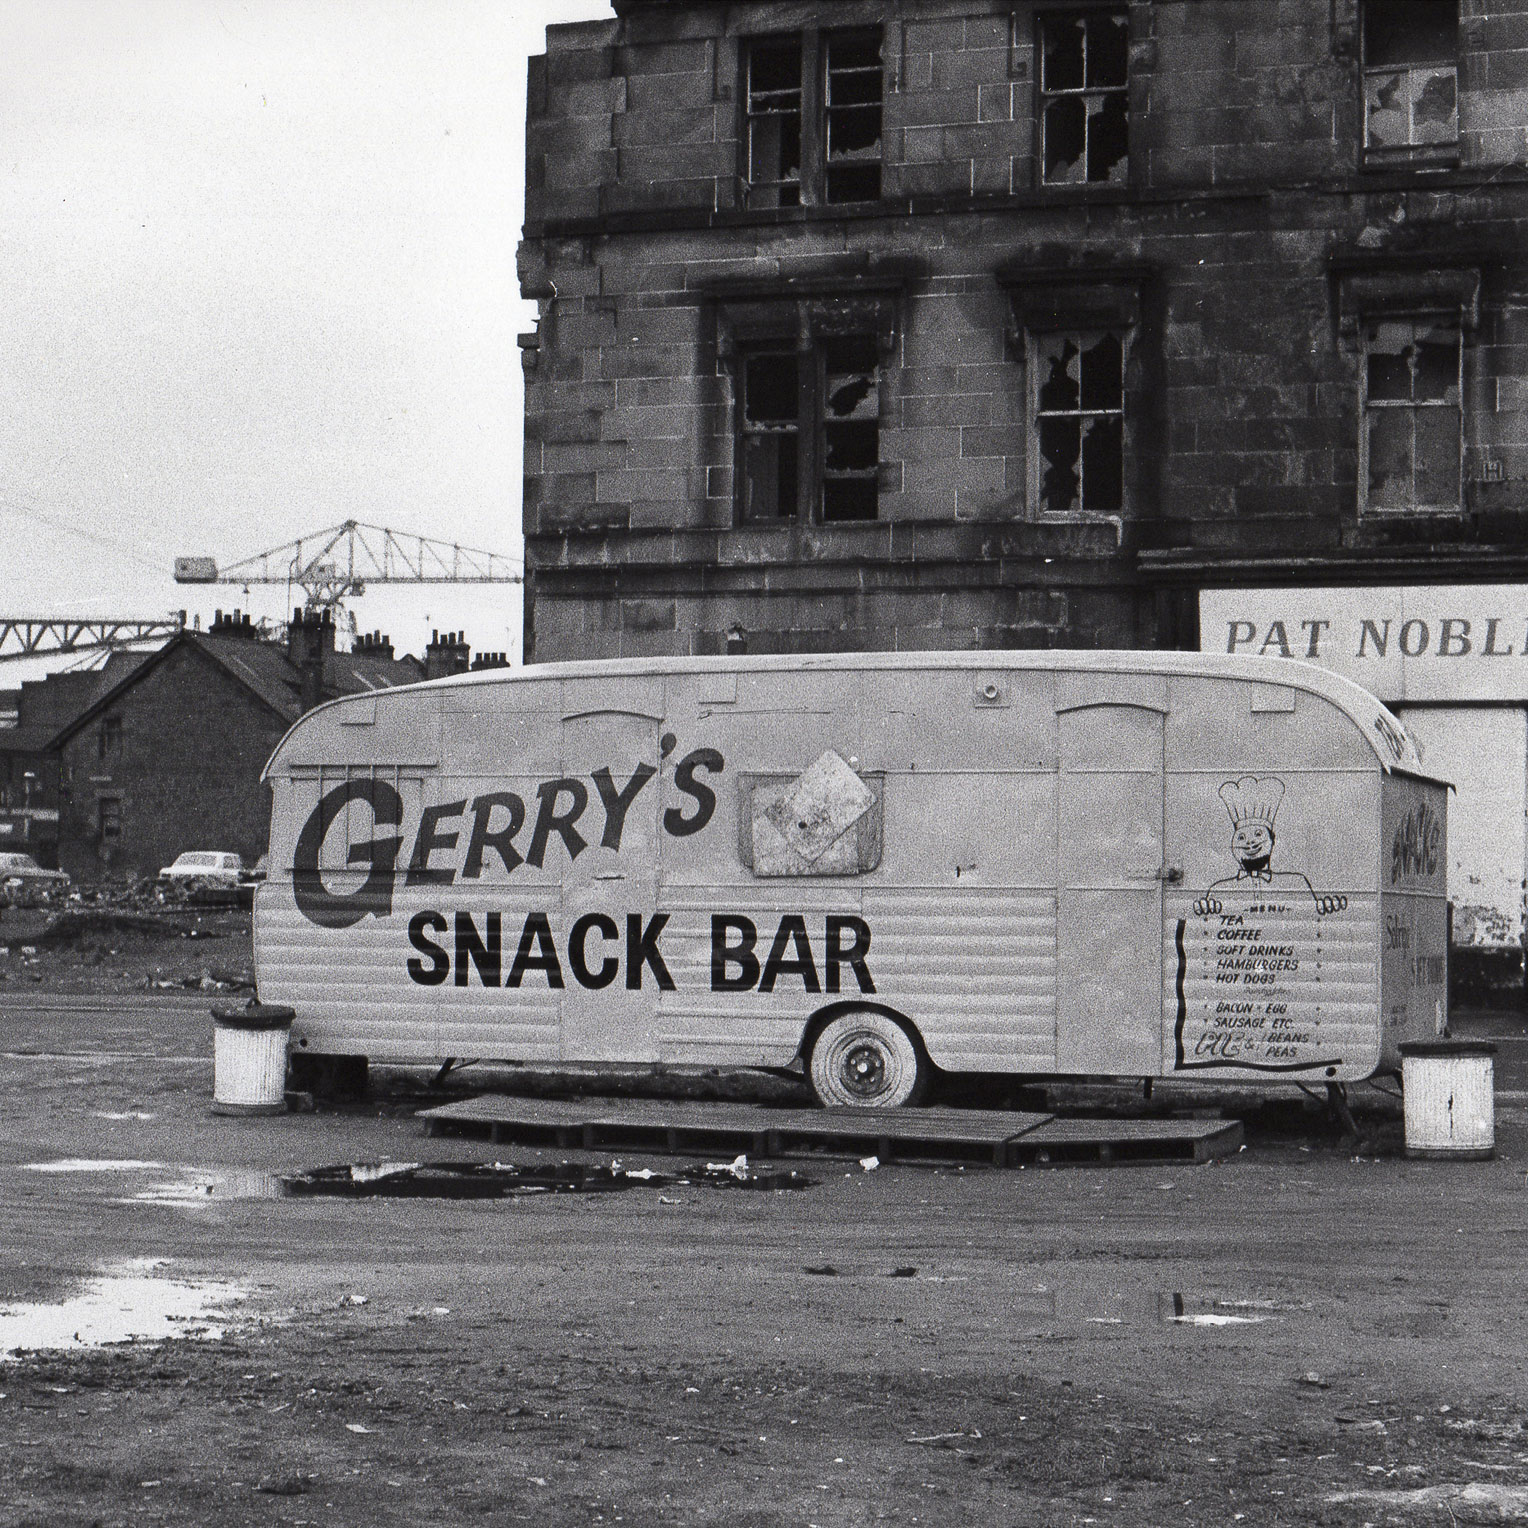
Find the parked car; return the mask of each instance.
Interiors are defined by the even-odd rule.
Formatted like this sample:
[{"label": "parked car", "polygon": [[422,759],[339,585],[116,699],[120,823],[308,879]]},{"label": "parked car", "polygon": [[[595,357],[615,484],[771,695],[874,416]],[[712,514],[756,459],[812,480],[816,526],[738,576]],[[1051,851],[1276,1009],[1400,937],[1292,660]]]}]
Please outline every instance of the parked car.
[{"label": "parked car", "polygon": [[188,891],[194,887],[237,888],[246,877],[246,870],[241,856],[234,853],[210,851],[189,851],[180,854],[170,866],[161,868],[157,876],[160,889]]},{"label": "parked car", "polygon": [[42,868],[31,855],[20,852],[0,852],[0,905],[31,907],[64,899],[73,884],[66,872]]}]

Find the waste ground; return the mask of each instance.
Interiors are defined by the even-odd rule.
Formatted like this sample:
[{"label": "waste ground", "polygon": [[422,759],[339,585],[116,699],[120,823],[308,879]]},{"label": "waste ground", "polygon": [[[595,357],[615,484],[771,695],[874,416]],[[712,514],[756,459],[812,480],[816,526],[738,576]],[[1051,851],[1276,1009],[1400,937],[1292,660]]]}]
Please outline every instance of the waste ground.
[{"label": "waste ground", "polygon": [[[431,1095],[426,1073],[380,1073],[372,1100],[272,1120],[214,1118],[207,996],[108,976],[93,994],[77,969],[60,983],[41,955],[42,980],[0,988],[0,1303],[55,1307],[146,1278],[182,1287],[176,1338],[49,1349],[0,1362],[0,1525],[646,1523],[857,1528],[863,1524],[1445,1524],[1528,1520],[1528,1327],[1521,1266],[1528,1243],[1528,1098],[1499,1099],[1497,1160],[1472,1164],[1406,1161],[1386,1106],[1359,1115],[1371,1143],[1357,1151],[1297,1101],[1248,1114],[1248,1149],[1222,1164],[1005,1171],[793,1161],[811,1186],[742,1193],[671,1182],[634,1191],[463,1197],[180,1193],[208,1181],[256,1182],[343,1164],[512,1162],[521,1169],[609,1171],[612,1156],[427,1137],[412,1115]],[[178,941],[156,964],[200,979],[198,941]],[[677,1175],[686,1162],[624,1153],[619,1170]]]}]

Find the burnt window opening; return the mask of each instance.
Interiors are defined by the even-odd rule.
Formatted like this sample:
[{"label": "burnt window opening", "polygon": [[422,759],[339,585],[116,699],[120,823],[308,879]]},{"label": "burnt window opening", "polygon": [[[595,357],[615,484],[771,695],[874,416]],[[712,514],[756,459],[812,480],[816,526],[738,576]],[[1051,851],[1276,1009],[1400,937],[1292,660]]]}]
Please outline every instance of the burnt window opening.
[{"label": "burnt window opening", "polygon": [[98,758],[103,761],[120,754],[122,746],[123,724],[121,716],[107,716],[102,719],[98,736]]},{"label": "burnt window opening", "polygon": [[796,352],[761,351],[744,356],[741,371],[741,413],[742,518],[759,521],[794,519],[798,511],[800,458],[801,358]]},{"label": "burnt window opening", "polygon": [[743,521],[762,523],[798,520],[805,505],[811,518],[825,522],[875,519],[878,513],[879,419],[879,350],[874,335],[852,334],[819,338],[806,349],[756,348],[742,355],[739,368],[739,512]]},{"label": "burnt window opening", "polygon": [[1366,510],[1373,513],[1458,513],[1461,505],[1461,466],[1463,437],[1461,329],[1455,316],[1422,316],[1371,321],[1363,327],[1363,478]]},{"label": "burnt window opening", "polygon": [[98,837],[104,843],[120,839],[122,827],[122,804],[120,798],[110,797],[103,797],[98,799],[97,807],[98,811],[97,821]]},{"label": "burnt window opening", "polygon": [[884,85],[880,29],[810,32],[798,36],[757,39],[747,45],[744,60],[744,161],[745,203],[751,208],[780,208],[874,201],[881,196],[882,125]]},{"label": "burnt window opening", "polygon": [[1366,158],[1379,161],[1436,157],[1456,150],[1459,136],[1457,92],[1458,0],[1364,0],[1362,14],[1364,137]]},{"label": "burnt window opening", "polygon": [[748,202],[751,207],[795,207],[801,204],[802,124],[802,45],[798,39],[758,41],[749,48],[746,65],[746,135]]},{"label": "burnt window opening", "polygon": [[1117,331],[1036,334],[1032,336],[1030,355],[1034,378],[1033,457],[1037,465],[1036,504],[1042,514],[1120,514],[1124,503],[1124,335]]},{"label": "burnt window opening", "polygon": [[1043,15],[1039,22],[1041,137],[1041,181],[1047,185],[1124,184],[1128,170],[1128,17],[1124,9]]},{"label": "burnt window opening", "polygon": [[883,79],[880,35],[872,32],[828,33],[824,41],[826,202],[830,204],[878,200],[881,193],[881,156]]}]

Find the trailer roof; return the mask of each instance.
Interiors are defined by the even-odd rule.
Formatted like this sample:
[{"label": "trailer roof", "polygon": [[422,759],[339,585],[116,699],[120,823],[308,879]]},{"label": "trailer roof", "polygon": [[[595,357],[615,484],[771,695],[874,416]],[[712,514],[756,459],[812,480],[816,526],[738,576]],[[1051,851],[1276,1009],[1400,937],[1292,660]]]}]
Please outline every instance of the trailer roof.
[{"label": "trailer roof", "polygon": [[[1311,664],[1291,659],[1154,650],[1044,650],[1026,651],[998,650],[963,651],[932,650],[902,653],[870,652],[760,656],[654,657],[574,661],[482,670],[389,689],[387,695],[400,696],[421,691],[559,680],[712,673],[827,673],[873,670],[920,671],[1030,671],[1145,674],[1230,679],[1282,686],[1318,695],[1348,715],[1368,741],[1383,768],[1431,779],[1405,727],[1381,701],[1350,679]],[[310,711],[295,727],[322,711],[349,703],[343,697]],[[284,737],[267,765],[267,771],[286,743]]]}]

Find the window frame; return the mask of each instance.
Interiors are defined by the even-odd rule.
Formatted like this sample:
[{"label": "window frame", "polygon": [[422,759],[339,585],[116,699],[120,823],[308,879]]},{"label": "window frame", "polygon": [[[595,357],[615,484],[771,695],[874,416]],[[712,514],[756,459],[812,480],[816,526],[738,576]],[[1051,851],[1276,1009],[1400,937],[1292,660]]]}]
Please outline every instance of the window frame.
[{"label": "window frame", "polygon": [[[839,332],[809,332],[786,338],[758,337],[738,345],[736,353],[733,432],[734,450],[734,522],[739,527],[864,524],[879,521],[879,477],[881,433],[883,429],[884,351],[874,330],[861,324]],[[843,341],[861,341],[871,348],[876,443],[875,462],[867,467],[836,472],[829,467],[829,432],[836,426],[864,421],[829,416],[829,349]],[[790,514],[763,514],[751,512],[748,500],[751,477],[747,464],[747,442],[751,437],[793,438],[796,458],[794,512]],[[796,411],[792,422],[775,429],[762,428],[748,417],[749,365],[756,357],[793,355],[796,363]],[[870,515],[828,515],[827,508],[829,485],[834,482],[861,482],[870,484],[876,511]]]},{"label": "window frame", "polygon": [[[1115,521],[1124,514],[1127,500],[1127,425],[1128,377],[1134,331],[1129,325],[1102,325],[1094,327],[1052,327],[1025,330],[1025,362],[1027,383],[1026,450],[1028,465],[1028,499],[1033,519],[1057,523]],[[1090,508],[1080,502],[1076,509],[1054,510],[1044,506],[1043,483],[1044,462],[1040,444],[1042,419],[1066,419],[1118,418],[1119,422],[1119,504],[1112,508]],[[1042,384],[1040,351],[1042,344],[1059,336],[1072,340],[1113,334],[1120,342],[1119,408],[1106,410],[1042,410],[1039,402]],[[1080,472],[1083,461],[1083,449],[1080,437],[1078,463]]]},{"label": "window frame", "polygon": [[119,795],[101,795],[96,798],[96,836],[98,844],[102,846],[121,841],[123,826],[123,798]]},{"label": "window frame", "polygon": [[[793,31],[763,33],[740,38],[738,63],[739,155],[739,204],[748,211],[796,212],[805,207],[869,206],[883,199],[885,182],[886,33],[881,24],[838,27],[811,26]],[[781,113],[753,110],[752,68],[756,51],[794,43],[799,57],[798,113],[799,173],[796,181],[777,178],[754,182],[754,123]],[[830,55],[834,45],[874,39],[880,86],[874,103],[846,102],[835,108],[832,98],[833,69]],[[875,155],[843,158],[836,165],[832,157],[834,109],[847,114],[867,110],[873,105],[881,115]],[[834,170],[850,170],[857,165],[875,166],[876,188],[874,196],[833,198],[831,191]],[[795,185],[798,198],[793,202],[770,201],[755,193],[759,190]]]},{"label": "window frame", "polygon": [[[1095,194],[1127,187],[1131,177],[1130,120],[1129,7],[1123,3],[1074,3],[1038,7],[1033,15],[1034,81],[1034,184],[1045,191]],[[1046,172],[1049,119],[1048,105],[1055,101],[1109,95],[1122,96],[1125,108],[1125,150],[1120,161],[1123,170],[1117,178],[1093,179],[1049,179]],[[1084,23],[1108,17],[1122,22],[1125,27],[1126,61],[1124,81],[1119,86],[1090,87],[1085,83],[1073,89],[1047,89],[1045,60],[1047,29],[1070,20]],[[1085,140],[1081,158],[1086,161],[1087,149]]]},{"label": "window frame", "polygon": [[[1459,4],[1454,2],[1454,51],[1451,58],[1419,59],[1409,64],[1374,64],[1369,61],[1370,21],[1377,0],[1358,0],[1358,80],[1361,118],[1360,149],[1364,167],[1384,169],[1414,165],[1451,165],[1459,162],[1461,147],[1459,104]],[[1387,76],[1412,78],[1446,71],[1451,74],[1453,83],[1452,137],[1423,142],[1414,141],[1416,92],[1408,92],[1408,138],[1404,143],[1376,144],[1371,142],[1371,81]]]},{"label": "window frame", "polygon": [[[1465,508],[1465,453],[1467,432],[1465,372],[1465,330],[1458,310],[1417,308],[1409,311],[1369,312],[1358,319],[1358,512],[1361,520],[1390,522],[1461,517]],[[1405,507],[1370,504],[1370,412],[1407,409],[1413,416],[1420,410],[1454,408],[1458,417],[1455,502],[1450,505],[1415,504]],[[1371,400],[1369,395],[1370,373],[1370,329],[1382,324],[1427,323],[1452,329],[1456,362],[1455,385],[1456,399],[1453,403],[1410,400]],[[1415,455],[1413,451],[1412,477],[1415,482]]]}]

